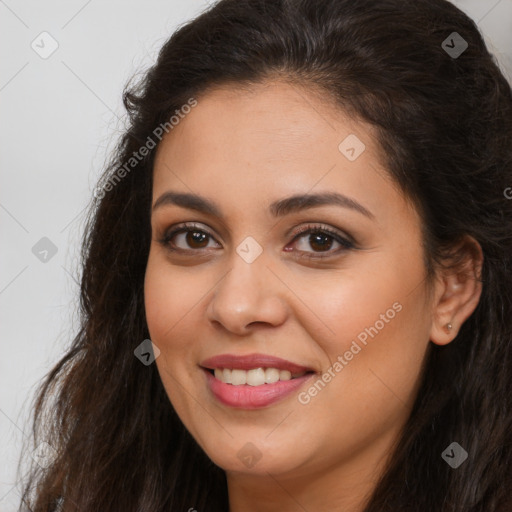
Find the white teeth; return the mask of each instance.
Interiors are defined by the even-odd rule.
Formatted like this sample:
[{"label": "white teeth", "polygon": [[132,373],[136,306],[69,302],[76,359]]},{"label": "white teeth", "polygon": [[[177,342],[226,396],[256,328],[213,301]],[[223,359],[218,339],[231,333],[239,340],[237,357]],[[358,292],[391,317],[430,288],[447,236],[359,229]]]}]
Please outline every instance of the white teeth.
[{"label": "white teeth", "polygon": [[265,384],[265,372],[263,368],[258,368],[256,369],[252,369],[246,372],[247,374],[247,384],[253,386],[258,386],[264,384]]},{"label": "white teeth", "polygon": [[[292,375],[290,371],[286,370],[280,370],[276,368],[260,368],[248,370],[232,369],[225,368],[221,369],[217,368],[214,370],[214,374],[217,379],[227,384],[238,385],[242,385],[246,384],[252,386],[260,386],[264,384],[272,384],[281,381],[287,381],[292,379]],[[303,373],[294,375],[295,378],[303,375]]]},{"label": "white teeth", "polygon": [[280,372],[278,369],[274,368],[267,368],[265,371],[265,382],[268,384],[274,383],[280,380],[279,379]]},{"label": "white teeth", "polygon": [[232,384],[235,385],[241,385],[246,384],[247,380],[247,372],[243,370],[233,369],[231,372],[231,376]]},{"label": "white teeth", "polygon": [[[232,379],[231,374],[232,373],[231,369],[228,369],[226,368],[222,370],[223,374],[223,378],[219,380],[223,380],[223,382],[230,384],[232,383]],[[216,376],[218,379],[217,375],[216,373]]]},{"label": "white teeth", "polygon": [[280,370],[279,375],[279,379],[282,381],[291,379],[291,372],[287,370]]}]

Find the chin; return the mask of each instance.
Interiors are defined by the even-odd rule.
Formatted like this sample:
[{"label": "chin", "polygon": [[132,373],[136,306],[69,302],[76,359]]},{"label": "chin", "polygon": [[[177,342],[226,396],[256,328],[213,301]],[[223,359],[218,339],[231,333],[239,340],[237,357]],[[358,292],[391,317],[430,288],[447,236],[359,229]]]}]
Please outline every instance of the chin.
[{"label": "chin", "polygon": [[[266,433],[259,438],[252,437],[238,437],[230,440],[224,444],[219,444],[217,439],[209,441],[203,449],[210,459],[218,466],[227,472],[243,473],[256,476],[264,476],[288,473],[299,467],[304,463],[303,454],[298,453],[293,447],[296,443],[291,443],[289,449],[281,444],[265,442]],[[298,455],[302,455],[299,459]]]}]

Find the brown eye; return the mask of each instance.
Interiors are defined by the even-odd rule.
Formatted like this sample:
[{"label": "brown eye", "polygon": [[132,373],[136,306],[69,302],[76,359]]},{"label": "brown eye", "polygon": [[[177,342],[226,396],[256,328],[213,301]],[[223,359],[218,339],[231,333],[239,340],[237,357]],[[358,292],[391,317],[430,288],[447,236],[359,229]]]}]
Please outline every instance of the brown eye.
[{"label": "brown eye", "polygon": [[[295,237],[294,241],[298,240],[303,243],[300,243],[298,252],[304,254],[300,257],[313,258],[319,258],[337,255],[341,251],[355,248],[354,243],[344,237],[339,233],[324,226],[304,226]],[[338,244],[338,247],[331,251],[333,245]],[[307,250],[309,248],[313,249],[313,251]]]},{"label": "brown eye", "polygon": [[[298,250],[293,251],[299,253],[299,258],[324,258],[339,255],[340,252],[355,248],[355,243],[343,236],[339,233],[325,226],[313,226],[309,225],[300,229],[293,240],[294,244],[299,246]],[[165,247],[171,251],[189,251],[221,247],[210,233],[194,224],[185,224],[177,226],[166,233],[160,243]],[[208,245],[212,241],[215,245]],[[290,249],[285,249],[288,253]]]},{"label": "brown eye", "polygon": [[334,241],[333,237],[327,234],[323,233],[311,233],[308,238],[308,242],[313,249],[320,251],[324,251],[329,250],[332,246]]},{"label": "brown eye", "polygon": [[[206,246],[208,241],[208,236],[210,236],[205,233],[200,231],[188,231],[183,233],[185,236],[185,241],[190,247],[195,248],[202,248]],[[205,243],[206,240],[206,245]]]},{"label": "brown eye", "polygon": [[172,250],[195,250],[208,248],[208,244],[210,239],[214,240],[211,234],[204,230],[194,225],[182,225],[166,233],[161,242],[165,246]]}]

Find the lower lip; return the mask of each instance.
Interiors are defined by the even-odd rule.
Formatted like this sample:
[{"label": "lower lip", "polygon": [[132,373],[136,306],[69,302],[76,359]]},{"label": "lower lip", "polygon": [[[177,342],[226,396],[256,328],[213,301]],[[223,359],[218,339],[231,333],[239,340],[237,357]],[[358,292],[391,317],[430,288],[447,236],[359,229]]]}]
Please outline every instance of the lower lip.
[{"label": "lower lip", "polygon": [[281,400],[295,391],[314,375],[312,373],[286,381],[280,381],[270,384],[264,384],[259,386],[241,385],[235,385],[227,384],[214,377],[208,370],[204,370],[209,388],[216,399],[225,405],[236,408],[247,409],[255,409],[264,407]]}]

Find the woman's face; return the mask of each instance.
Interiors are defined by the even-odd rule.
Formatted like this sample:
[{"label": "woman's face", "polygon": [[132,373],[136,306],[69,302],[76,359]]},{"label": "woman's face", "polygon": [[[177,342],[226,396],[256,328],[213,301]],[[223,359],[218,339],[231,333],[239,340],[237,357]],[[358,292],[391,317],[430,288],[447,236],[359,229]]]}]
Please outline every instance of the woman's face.
[{"label": "woman's face", "polygon": [[[429,341],[431,322],[426,291],[419,217],[383,170],[371,128],[350,118],[309,91],[278,82],[268,82],[243,92],[226,86],[207,93],[160,142],[154,168],[152,239],[145,280],[145,301],[150,338],[161,352],[155,362],[170,400],[185,426],[212,460],[231,474],[301,476],[337,469],[360,479],[383,460],[410,412]],[[318,230],[300,234],[307,227]]]}]

